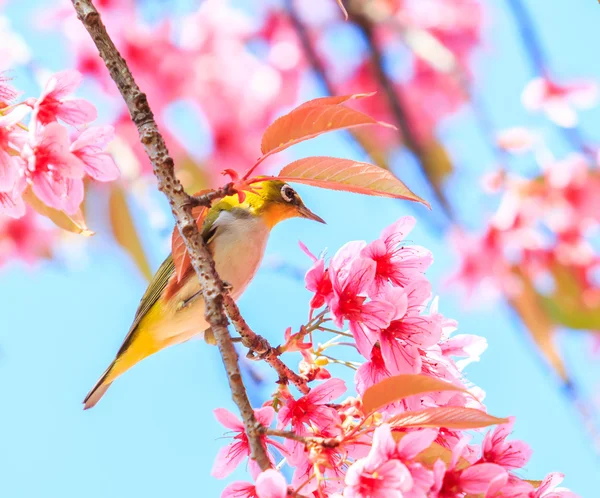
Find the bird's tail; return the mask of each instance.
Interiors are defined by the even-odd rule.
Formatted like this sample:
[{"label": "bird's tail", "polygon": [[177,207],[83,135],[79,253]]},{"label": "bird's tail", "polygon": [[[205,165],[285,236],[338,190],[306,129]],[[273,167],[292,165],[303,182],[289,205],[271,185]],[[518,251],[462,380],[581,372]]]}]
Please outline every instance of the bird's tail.
[{"label": "bird's tail", "polygon": [[103,374],[98,381],[87,395],[83,401],[84,405],[84,410],[90,409],[96,405],[99,400],[100,400],[111,385],[113,381],[108,381],[108,378],[112,370],[115,365],[115,361],[113,361],[106,371]]}]

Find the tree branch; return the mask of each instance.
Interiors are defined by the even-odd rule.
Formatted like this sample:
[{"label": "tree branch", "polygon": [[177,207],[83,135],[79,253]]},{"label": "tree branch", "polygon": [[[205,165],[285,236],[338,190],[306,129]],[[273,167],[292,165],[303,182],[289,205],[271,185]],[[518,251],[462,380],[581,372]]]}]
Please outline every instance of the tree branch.
[{"label": "tree branch", "polygon": [[240,411],[248,438],[252,457],[264,471],[271,466],[261,440],[262,426],[257,422],[243,383],[238,362],[238,357],[227,328],[228,321],[223,308],[223,302],[226,291],[221,280],[215,270],[214,262],[198,231],[195,219],[192,215],[192,207],[200,201],[193,200],[184,190],[174,172],[174,162],[159,131],[146,97],[136,83],[126,63],[108,34],[99,14],[91,0],[72,0],[77,16],[89,33],[127,105],[131,117],[138,130],[141,142],[152,164],[154,173],[158,181],[158,186],[168,199],[173,213],[189,254],[192,265],[198,277],[205,303],[205,316],[215,335],[227,374],[232,397]]},{"label": "tree branch", "polygon": [[290,380],[303,394],[307,394],[310,390],[307,384],[307,380],[294,372],[277,357],[282,353],[278,348],[273,348],[270,344],[267,339],[255,333],[248,325],[241,315],[239,309],[231,296],[227,295],[224,301],[224,306],[231,321],[240,335],[242,340],[242,344],[249,349],[248,356],[253,358],[256,353],[259,359],[265,360],[279,375],[279,383],[286,383]]}]

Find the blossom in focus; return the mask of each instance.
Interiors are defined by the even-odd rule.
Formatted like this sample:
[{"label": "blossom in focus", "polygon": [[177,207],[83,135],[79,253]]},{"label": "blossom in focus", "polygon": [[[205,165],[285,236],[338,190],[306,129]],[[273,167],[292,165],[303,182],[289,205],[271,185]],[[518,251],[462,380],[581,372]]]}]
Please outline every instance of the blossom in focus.
[{"label": "blossom in focus", "polygon": [[482,445],[482,460],[500,465],[507,469],[516,469],[524,467],[531,457],[532,451],[530,447],[525,443],[519,440],[507,442],[506,439],[512,430],[514,423],[514,417],[511,417],[509,423],[500,425],[486,435]]},{"label": "blossom in focus", "polygon": [[335,409],[331,408],[327,405],[340,396],[347,390],[344,381],[340,379],[330,379],[320,385],[315,387],[307,394],[296,400],[289,397],[279,411],[278,416],[278,428],[282,428],[291,423],[293,429],[296,433],[301,434],[305,432],[304,424],[323,430],[340,423],[339,417]]},{"label": "blossom in focus", "polygon": [[112,157],[107,153],[104,150],[109,142],[114,139],[114,129],[111,125],[101,127],[90,127],[85,129],[70,146],[70,152],[82,161],[84,165],[85,173],[95,180],[105,182],[112,181],[119,177],[119,170]]},{"label": "blossom in focus", "polygon": [[532,498],[578,498],[578,495],[563,487],[558,487],[564,478],[563,474],[555,472],[548,475],[535,491],[530,492],[529,497]]},{"label": "blossom in focus", "polygon": [[549,119],[559,126],[570,128],[576,126],[578,121],[576,109],[589,109],[596,104],[598,97],[598,85],[594,82],[586,82],[558,84],[547,78],[536,78],[527,84],[522,94],[523,105],[530,110],[544,112]]},{"label": "blossom in focus", "polygon": [[54,121],[43,128],[39,132],[34,134],[30,132],[30,140],[22,147],[21,156],[25,161],[22,171],[23,176],[28,184],[32,186],[34,194],[47,205],[71,214],[75,213],[79,207],[84,197],[83,177],[85,170],[85,164],[69,150],[70,146],[67,131],[64,127]]},{"label": "blossom in focus", "polygon": [[96,119],[97,115],[96,109],[91,103],[84,99],[74,98],[67,98],[68,95],[74,92],[81,82],[82,78],[81,73],[75,70],[67,70],[52,75],[45,86],[39,99],[29,99],[25,102],[32,107],[36,121],[42,125],[46,125],[59,119],[68,124],[73,125],[79,125],[91,122]]},{"label": "blossom in focus", "polygon": [[367,292],[373,282],[377,264],[372,260],[360,257],[360,252],[365,246],[364,242],[345,244],[331,260],[329,268],[330,277],[334,293],[329,303],[330,310],[337,326],[341,327],[344,320],[348,320],[350,329],[356,341],[358,350],[366,357],[370,357],[370,352],[377,339],[377,332],[388,325],[395,310],[395,306],[382,299],[374,299],[367,301]]},{"label": "blossom in focus", "polygon": [[[214,477],[221,478],[226,477],[233,472],[240,463],[247,457],[250,459],[248,464],[251,472],[260,472],[258,465],[254,460],[250,458],[250,448],[248,438],[242,421],[226,409],[218,408],[213,411],[218,421],[227,428],[235,431],[234,441],[220,450],[215,460],[211,473]],[[268,406],[255,410],[256,420],[261,424],[268,427],[274,419],[274,409]],[[268,444],[274,445],[280,450],[285,451],[281,445],[264,435],[260,437],[265,450]]]},{"label": "blossom in focus", "polygon": [[362,250],[361,255],[376,262],[375,276],[370,291],[371,296],[379,294],[390,281],[394,285],[405,287],[409,282],[419,278],[431,264],[433,260],[430,252],[424,248],[413,246],[402,246],[402,242],[415,225],[416,221],[413,217],[406,216],[384,229],[381,234],[380,238],[370,243]]}]

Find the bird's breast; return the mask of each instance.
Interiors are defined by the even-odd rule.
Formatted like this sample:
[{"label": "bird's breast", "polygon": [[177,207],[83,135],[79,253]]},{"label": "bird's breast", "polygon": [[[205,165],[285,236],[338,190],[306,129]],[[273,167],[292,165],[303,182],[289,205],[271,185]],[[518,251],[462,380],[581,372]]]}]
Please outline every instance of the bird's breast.
[{"label": "bird's breast", "polygon": [[232,295],[236,299],[240,296],[254,276],[262,260],[269,234],[269,227],[258,217],[237,217],[228,212],[223,212],[216,221],[217,229],[211,246],[218,274],[226,282],[232,286]]}]

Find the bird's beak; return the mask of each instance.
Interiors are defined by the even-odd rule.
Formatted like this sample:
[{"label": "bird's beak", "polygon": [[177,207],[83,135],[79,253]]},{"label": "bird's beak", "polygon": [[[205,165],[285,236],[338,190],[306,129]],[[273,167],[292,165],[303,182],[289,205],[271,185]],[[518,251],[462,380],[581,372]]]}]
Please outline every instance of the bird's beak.
[{"label": "bird's beak", "polygon": [[305,206],[304,205],[300,207],[299,207],[298,211],[300,215],[304,218],[319,222],[325,224],[327,223],[320,217],[313,212]]}]

